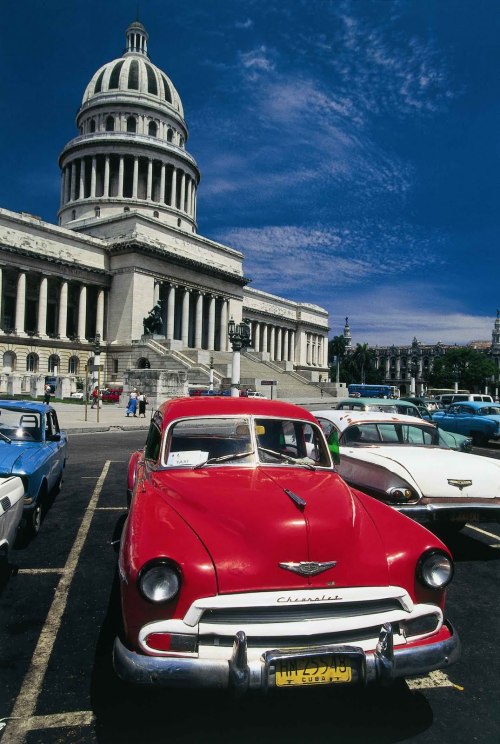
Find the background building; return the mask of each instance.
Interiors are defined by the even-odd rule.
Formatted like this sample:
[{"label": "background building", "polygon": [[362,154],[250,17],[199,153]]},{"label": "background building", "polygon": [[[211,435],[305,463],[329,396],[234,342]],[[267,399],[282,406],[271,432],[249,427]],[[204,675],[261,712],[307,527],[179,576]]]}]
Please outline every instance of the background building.
[{"label": "background building", "polygon": [[[76,119],[78,135],[65,146],[60,156],[61,192],[57,227],[28,214],[0,210],[0,392],[41,394],[45,375],[65,376],[71,388],[98,351],[105,382],[120,382],[127,369],[147,368],[182,369],[191,382],[207,381],[211,363],[220,379],[227,375],[230,362],[227,331],[228,320],[250,320],[254,344],[252,363],[272,364],[285,373],[300,373],[301,381],[317,382],[327,371],[328,313],[314,304],[298,303],[248,287],[249,279],[243,273],[243,253],[197,234],[197,196],[200,174],[196,161],[187,150],[188,130],[180,97],[168,76],[151,62],[148,55],[148,35],[142,23],[134,22],[127,28],[125,54],[99,68],[87,85]],[[154,307],[158,310],[153,334],[144,335],[144,322]],[[259,377],[274,376],[265,370]]]}]

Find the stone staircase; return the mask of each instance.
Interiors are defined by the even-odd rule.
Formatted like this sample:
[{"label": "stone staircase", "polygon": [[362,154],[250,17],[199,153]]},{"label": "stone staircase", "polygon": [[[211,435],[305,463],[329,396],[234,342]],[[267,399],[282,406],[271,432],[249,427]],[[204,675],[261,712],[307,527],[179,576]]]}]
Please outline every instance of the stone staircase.
[{"label": "stone staircase", "polygon": [[[210,351],[191,349],[169,349],[159,340],[149,339],[143,342],[148,350],[148,357],[152,367],[174,371],[186,371],[189,385],[204,385],[209,383],[210,375],[210,364],[212,359],[214,387],[228,386],[231,380],[232,362],[232,352]],[[317,383],[312,383],[294,371],[283,369],[284,365],[274,362],[264,361],[254,352],[243,352],[241,356],[240,369],[240,381],[242,386],[260,391],[268,397],[297,400],[315,398],[319,397],[321,385]],[[277,382],[273,387],[261,384],[263,380]],[[329,398],[329,393],[324,389],[324,396]]]}]

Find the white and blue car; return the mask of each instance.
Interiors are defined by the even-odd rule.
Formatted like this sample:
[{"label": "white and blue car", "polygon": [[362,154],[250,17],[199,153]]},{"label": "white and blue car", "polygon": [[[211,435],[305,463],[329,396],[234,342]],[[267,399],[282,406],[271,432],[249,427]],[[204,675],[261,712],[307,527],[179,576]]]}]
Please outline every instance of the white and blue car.
[{"label": "white and blue car", "polygon": [[0,400],[0,478],[11,476],[20,476],[24,487],[23,523],[26,536],[31,537],[38,533],[49,496],[59,490],[67,457],[67,434],[60,430],[56,412],[50,405],[34,402],[11,400]]}]

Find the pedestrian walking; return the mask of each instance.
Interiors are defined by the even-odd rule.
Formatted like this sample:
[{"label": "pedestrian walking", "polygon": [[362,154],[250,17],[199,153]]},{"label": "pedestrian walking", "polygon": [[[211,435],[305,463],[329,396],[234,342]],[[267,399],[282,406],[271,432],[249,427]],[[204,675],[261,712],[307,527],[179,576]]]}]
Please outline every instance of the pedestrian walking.
[{"label": "pedestrian walking", "polygon": [[51,386],[48,384],[46,384],[44,390],[44,403],[46,404],[50,404]]},{"label": "pedestrian walking", "polygon": [[133,415],[133,417],[137,417],[136,413],[138,401],[138,392],[135,388],[130,394],[128,403],[127,408],[126,416]]},{"label": "pedestrian walking", "polygon": [[145,418],[146,414],[146,407],[148,403],[148,401],[147,396],[143,393],[139,393],[138,398],[138,416],[141,417],[141,416]]},{"label": "pedestrian walking", "polygon": [[92,409],[96,407],[99,403],[99,390],[97,385],[95,385],[92,391],[91,396],[91,407]]}]

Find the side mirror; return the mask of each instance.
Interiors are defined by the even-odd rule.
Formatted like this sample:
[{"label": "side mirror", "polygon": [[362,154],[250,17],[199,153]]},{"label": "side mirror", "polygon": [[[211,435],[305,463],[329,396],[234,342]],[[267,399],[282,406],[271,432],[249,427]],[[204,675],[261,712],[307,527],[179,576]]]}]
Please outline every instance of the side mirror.
[{"label": "side mirror", "polygon": [[61,435],[58,433],[54,434],[47,434],[46,437],[46,441],[57,442],[61,441]]},{"label": "side mirror", "polygon": [[333,459],[336,465],[340,463],[339,441],[338,433],[334,428],[330,434],[328,438],[328,446]]}]

